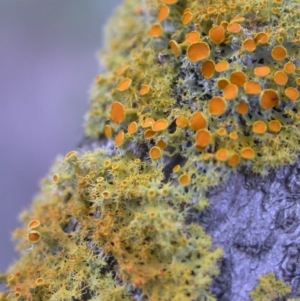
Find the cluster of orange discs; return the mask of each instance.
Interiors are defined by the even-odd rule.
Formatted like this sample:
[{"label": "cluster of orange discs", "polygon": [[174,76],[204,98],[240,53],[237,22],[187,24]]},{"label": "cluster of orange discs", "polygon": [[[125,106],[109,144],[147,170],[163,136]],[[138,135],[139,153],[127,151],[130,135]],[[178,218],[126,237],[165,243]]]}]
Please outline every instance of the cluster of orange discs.
[{"label": "cluster of orange discs", "polygon": [[[213,96],[207,103],[207,111],[211,114],[209,118],[200,111],[193,112],[190,116],[178,115],[175,121],[178,129],[191,128],[195,133],[194,140],[196,148],[201,151],[205,150],[217,137],[223,137],[228,136],[231,141],[238,141],[240,135],[235,129],[228,133],[222,125],[213,133],[207,119],[221,116],[227,112],[228,108],[234,108],[236,113],[241,116],[247,114],[250,108],[250,102],[257,101],[261,111],[271,110],[283,102],[294,102],[299,99],[299,93],[300,77],[297,77],[297,67],[293,61],[288,59],[288,51],[279,40],[275,41],[272,30],[261,31],[256,33],[252,33],[251,37],[245,34],[243,25],[245,18],[241,16],[237,16],[228,21],[223,21],[210,27],[206,35],[202,39],[200,30],[191,30],[186,33],[184,42],[180,43],[172,38],[169,42],[169,46],[174,55],[178,57],[184,54],[191,63],[199,64],[201,76],[217,89],[219,89],[220,95]],[[240,39],[240,48],[237,52],[238,55],[252,56],[263,47],[270,49],[268,55],[270,60],[274,62],[269,65],[261,63],[251,67],[241,65],[238,71],[235,66],[231,66],[228,58],[220,56],[214,60],[210,58],[216,57],[214,50],[219,47],[226,47],[235,38]],[[166,119],[155,120],[149,117],[144,120],[130,122],[127,126],[127,132],[119,131],[115,136],[115,144],[120,148],[127,134],[132,135],[138,132],[139,127],[143,128],[143,138],[149,140],[159,132],[166,130],[170,124]],[[223,147],[216,149],[214,154],[204,154],[204,159],[216,158],[219,162],[225,162],[232,167],[238,165],[241,159],[254,159],[257,150],[249,145],[245,145],[238,150],[234,149],[230,150]],[[163,23],[171,14],[171,5],[176,4],[179,0],[160,0],[161,4],[158,9],[156,18],[157,22],[150,27],[149,34],[153,39],[163,36]],[[262,135],[268,131],[273,134],[279,133],[282,128],[281,122],[275,118],[265,119],[253,121],[250,130],[257,135]],[[114,101],[111,106],[110,120],[121,125],[132,109],[126,109],[120,101]],[[161,158],[163,149],[167,146],[167,142],[160,140],[149,150],[149,156],[154,160]],[[181,20],[183,28],[194,28],[189,26],[195,18],[190,8],[186,8],[182,13]],[[131,78],[125,77],[118,82],[116,89],[121,92],[126,91],[131,88],[132,82]],[[143,83],[139,88],[139,95],[146,95],[150,89],[149,85]],[[111,126],[106,124],[104,132],[110,139],[113,135]],[[130,65],[125,65],[118,70],[117,74],[121,76]],[[216,13],[216,8],[210,6],[207,10],[207,15]],[[270,80],[271,84],[266,87],[265,80]],[[282,93],[278,92],[283,90],[286,99],[282,99]],[[182,177],[182,184],[187,183],[187,179]],[[269,48],[270,44],[275,45]]]},{"label": "cluster of orange discs", "polygon": [[[284,88],[284,93],[287,101],[296,101],[299,97],[299,88],[291,85],[300,85],[300,78],[296,76],[296,65],[291,61],[287,61],[288,53],[287,49],[281,44],[273,46],[270,52],[270,56],[278,66],[283,65],[281,70],[272,70],[268,65],[260,65],[254,68],[254,73],[247,67],[247,75],[243,70],[230,71],[230,63],[226,60],[220,60],[216,62],[210,59],[212,49],[221,44],[227,45],[235,37],[241,38],[241,46],[240,53],[250,54],[255,52],[257,48],[267,45],[272,31],[263,32],[259,32],[250,37],[243,38],[243,28],[241,24],[245,21],[245,17],[237,17],[231,19],[229,23],[224,21],[219,25],[212,26],[208,33],[208,37],[201,39],[199,31],[191,31],[186,34],[186,39],[182,46],[174,40],[170,40],[169,45],[175,56],[177,57],[182,53],[181,48],[185,49],[187,44],[186,57],[193,63],[201,62],[200,72],[205,79],[212,79],[215,75],[215,82],[217,87],[222,91],[223,95],[212,97],[208,104],[208,110],[211,115],[216,116],[224,114],[227,109],[227,101],[235,100],[236,104],[236,112],[242,115],[248,113],[249,109],[247,102],[240,100],[241,96],[250,95],[256,95],[260,105],[263,110],[268,110],[273,108],[280,103],[280,96],[277,88],[285,85],[291,83]],[[190,122],[190,127],[197,131],[195,137],[196,145],[198,149],[205,149],[210,143],[212,139],[212,133],[205,129],[206,125],[205,116],[200,112],[195,112],[191,119],[195,116],[199,116],[199,124],[202,123],[202,128],[193,127]],[[258,120],[252,124],[252,132],[259,135],[263,134],[268,130],[273,133],[280,132],[282,125],[279,120],[272,120],[268,121]],[[255,155],[255,151],[250,147],[243,147],[240,152],[241,157],[247,159],[253,159]],[[227,161],[229,157],[229,151],[221,148],[216,152],[215,157],[220,161]],[[183,25],[189,24],[194,17],[188,7],[182,15],[182,21]],[[268,88],[263,88],[260,80],[266,77],[272,77],[274,84]],[[186,127],[188,124],[187,118],[183,116],[179,116],[176,121],[177,127]],[[161,13],[168,10],[162,5],[157,16],[159,21],[164,20],[167,14]],[[233,139],[238,139],[235,134]],[[164,18],[160,17],[164,14]],[[284,66],[282,61],[285,61]]]}]

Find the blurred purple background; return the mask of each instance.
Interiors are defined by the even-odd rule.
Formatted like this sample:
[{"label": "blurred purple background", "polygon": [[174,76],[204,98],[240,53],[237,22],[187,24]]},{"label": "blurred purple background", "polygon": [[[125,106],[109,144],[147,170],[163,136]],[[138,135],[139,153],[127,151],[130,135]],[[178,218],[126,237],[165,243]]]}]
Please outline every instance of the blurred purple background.
[{"label": "blurred purple background", "polygon": [[0,160],[0,270],[3,271],[17,258],[11,240],[11,233],[18,225],[18,215],[23,209],[28,208],[34,195],[38,192],[39,181],[46,173],[58,154],[63,154],[75,148],[83,133],[83,117],[87,110],[89,97],[88,92],[95,75],[101,71],[96,55],[103,42],[103,26],[115,7],[120,4],[122,0],[91,0],[87,1],[77,0],[45,0],[41,1],[33,0],[22,1],[16,0],[0,0],[0,135],[1,139]]}]

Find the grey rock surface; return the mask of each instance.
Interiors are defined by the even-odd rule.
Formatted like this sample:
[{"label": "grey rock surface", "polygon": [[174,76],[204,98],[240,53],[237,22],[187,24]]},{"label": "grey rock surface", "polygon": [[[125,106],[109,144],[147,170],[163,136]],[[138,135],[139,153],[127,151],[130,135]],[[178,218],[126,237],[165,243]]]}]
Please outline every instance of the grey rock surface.
[{"label": "grey rock surface", "polygon": [[299,207],[300,193],[300,162],[292,166],[287,166],[271,173],[264,178],[244,170],[234,174],[223,184],[213,189],[209,193],[210,205],[208,209],[193,216],[190,221],[197,222],[203,225],[206,230],[212,237],[215,246],[221,246],[224,250],[223,260],[220,265],[221,273],[213,283],[212,290],[217,297],[218,301],[250,301],[249,293],[256,286],[258,277],[268,273],[274,273],[278,279],[282,280],[292,287],[291,297],[300,296],[300,211]]}]

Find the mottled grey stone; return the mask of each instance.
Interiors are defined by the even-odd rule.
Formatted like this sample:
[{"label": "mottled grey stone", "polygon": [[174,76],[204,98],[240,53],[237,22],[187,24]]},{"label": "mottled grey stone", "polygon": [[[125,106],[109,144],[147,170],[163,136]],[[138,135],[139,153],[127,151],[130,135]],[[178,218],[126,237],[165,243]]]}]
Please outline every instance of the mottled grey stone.
[{"label": "mottled grey stone", "polygon": [[192,220],[200,223],[212,237],[214,246],[223,247],[224,253],[220,268],[221,272],[212,285],[212,290],[217,297],[218,301],[250,301],[249,293],[256,286],[258,277],[268,273],[274,273],[278,279],[283,280],[292,287],[292,297],[300,296],[300,212],[299,208],[300,192],[300,182],[299,163],[292,166],[287,166],[276,171],[272,171],[268,176],[262,177],[245,170],[232,174],[225,183],[209,191],[210,205],[208,209],[194,216]]}]

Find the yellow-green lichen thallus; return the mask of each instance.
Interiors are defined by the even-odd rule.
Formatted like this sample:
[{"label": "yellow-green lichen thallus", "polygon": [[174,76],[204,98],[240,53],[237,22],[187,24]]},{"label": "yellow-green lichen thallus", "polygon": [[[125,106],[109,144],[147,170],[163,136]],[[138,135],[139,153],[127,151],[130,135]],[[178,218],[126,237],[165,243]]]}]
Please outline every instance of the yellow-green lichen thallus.
[{"label": "yellow-green lichen thallus", "polygon": [[[99,54],[106,69],[105,73],[96,76],[91,95],[91,102],[85,125],[87,136],[110,140],[103,150],[70,152],[54,164],[49,176],[42,181],[42,189],[34,201],[31,210],[22,214],[24,226],[15,231],[20,257],[0,279],[5,279],[9,291],[0,294],[0,300],[51,300],[132,301],[141,294],[148,301],[216,301],[209,288],[218,272],[217,264],[222,255],[222,250],[212,246],[211,238],[199,225],[186,222],[189,210],[194,207],[200,210],[207,206],[206,192],[240,167],[245,167],[263,175],[274,168],[295,162],[299,151],[300,100],[299,96],[300,78],[300,27],[299,0],[210,0],[125,0],[108,24],[105,49]],[[289,292],[289,288],[271,274],[266,274],[249,296],[255,301],[270,292],[270,298],[281,297]]]},{"label": "yellow-green lichen thallus", "polygon": [[299,105],[300,70],[299,47],[300,40],[299,9],[299,1],[266,0],[213,1],[190,0],[186,1],[149,1],[142,4],[138,1],[126,1],[123,7],[110,22],[107,34],[107,47],[102,53],[102,60],[107,69],[106,73],[97,77],[93,90],[90,110],[87,116],[86,125],[87,134],[95,137],[104,133],[108,138],[113,139],[118,147],[125,148],[128,141],[145,142],[150,146],[162,140],[167,147],[162,150],[162,156],[150,157],[154,160],[180,152],[184,156],[200,161],[210,162],[231,168],[244,165],[249,166],[256,172],[263,174],[280,165],[294,162],[298,152],[300,110]]}]

